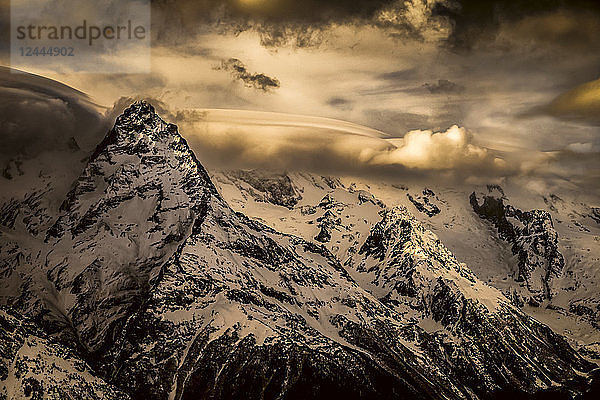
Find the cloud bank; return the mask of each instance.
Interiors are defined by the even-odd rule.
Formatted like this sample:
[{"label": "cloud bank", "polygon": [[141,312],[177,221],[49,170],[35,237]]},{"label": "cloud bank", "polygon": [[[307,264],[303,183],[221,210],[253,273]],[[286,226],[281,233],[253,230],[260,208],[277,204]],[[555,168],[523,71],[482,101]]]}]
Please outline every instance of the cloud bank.
[{"label": "cloud bank", "polygon": [[460,181],[496,181],[517,172],[510,169],[500,156],[474,143],[473,138],[464,128],[453,126],[444,132],[421,131],[408,132],[403,138],[390,138],[385,134],[365,127],[336,120],[285,114],[252,112],[240,110],[189,110],[177,112],[171,116],[198,155],[211,168],[263,168],[279,170],[308,170],[316,173],[383,177],[398,180],[427,179],[434,180],[440,179]]},{"label": "cloud bank", "polygon": [[13,156],[35,156],[43,151],[66,148],[73,145],[72,138],[74,138],[78,146],[91,149],[108,129],[109,124],[85,94],[53,80],[3,67],[0,68],[0,162],[5,162]]},{"label": "cloud bank", "polygon": [[[457,125],[441,130],[413,130],[402,135],[390,136],[383,132],[357,124],[334,119],[281,113],[226,109],[182,109],[146,96],[165,120],[176,123],[202,162],[210,168],[265,168],[277,170],[305,170],[328,175],[365,176],[400,182],[441,182],[449,184],[495,183],[514,178],[534,182],[567,182],[571,185],[582,187],[599,178],[598,156],[600,145],[593,141],[568,143],[562,150],[528,153],[525,159],[487,147],[481,143],[475,133]],[[4,158],[21,153],[33,156],[42,151],[65,149],[71,136],[89,152],[100,141],[118,114],[137,98],[121,98],[107,113],[101,114],[83,93],[54,81],[29,74],[14,74],[4,68],[0,88],[0,110],[5,132],[2,149]]]}]

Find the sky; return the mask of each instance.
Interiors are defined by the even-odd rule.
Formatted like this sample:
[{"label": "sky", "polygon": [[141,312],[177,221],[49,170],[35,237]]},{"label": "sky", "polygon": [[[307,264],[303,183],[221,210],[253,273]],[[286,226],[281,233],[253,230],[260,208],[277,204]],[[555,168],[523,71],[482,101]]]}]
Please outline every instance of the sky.
[{"label": "sky", "polygon": [[[510,180],[544,192],[558,187],[600,194],[600,6],[597,1],[519,0],[400,0],[349,1],[335,0],[160,0],[152,2],[151,49],[151,71],[139,74],[81,73],[64,68],[58,72],[41,63],[25,70],[39,76],[24,76],[17,82],[9,71],[1,70],[0,117],[5,130],[2,154],[30,151],[31,138],[41,135],[56,144],[66,131],[91,146],[128,102],[141,98],[150,100],[166,119],[177,124],[202,161],[210,167],[294,169],[306,169],[325,174],[364,175],[397,181],[443,181],[458,184],[502,183]],[[1,63],[10,67],[9,46],[3,41]],[[40,118],[28,120],[33,103]],[[3,0],[2,22],[7,21],[7,1]],[[57,93],[55,80],[77,91],[64,88]]]}]

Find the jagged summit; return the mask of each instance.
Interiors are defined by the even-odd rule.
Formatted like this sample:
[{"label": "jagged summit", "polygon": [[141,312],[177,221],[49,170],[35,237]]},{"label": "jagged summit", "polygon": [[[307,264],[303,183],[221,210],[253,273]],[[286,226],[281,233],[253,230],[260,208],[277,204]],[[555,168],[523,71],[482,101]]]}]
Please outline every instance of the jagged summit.
[{"label": "jagged summit", "polygon": [[114,127],[110,132],[116,134],[121,140],[125,139],[136,140],[138,139],[134,133],[141,133],[149,136],[154,140],[160,140],[170,136],[182,138],[178,131],[177,125],[165,122],[156,112],[155,108],[151,104],[144,100],[140,100],[133,103],[127,108],[116,119]]},{"label": "jagged summit", "polygon": [[158,116],[156,113],[155,108],[148,102],[144,100],[139,100],[134,102],[128,107],[123,111],[121,115],[117,117],[116,121],[116,125],[122,125],[127,122],[123,121],[129,119],[133,118],[138,119],[142,116],[150,117],[153,119]]},{"label": "jagged summit", "polygon": [[136,101],[123,111],[117,118],[113,127],[98,146],[90,158],[92,160],[102,152],[107,146],[121,142],[123,144],[137,141],[139,138],[135,133],[143,133],[150,136],[154,136],[153,139],[158,139],[157,134],[158,132],[168,135],[179,135],[176,125],[166,123],[160,118],[151,104],[145,101]]},{"label": "jagged summit", "polygon": [[137,101],[127,108],[123,112],[116,120],[114,127],[115,132],[127,134],[133,132],[142,132],[153,137],[158,133],[175,135],[179,135],[177,129],[176,125],[167,123],[160,118],[151,104],[145,101]]},{"label": "jagged summit", "polygon": [[179,132],[177,125],[165,122],[156,112],[154,108],[148,101],[141,100],[133,103],[118,116],[114,126],[98,146],[90,158],[91,161],[97,157],[111,145],[122,148],[129,147],[124,151],[128,154],[146,155],[150,157],[154,156],[156,162],[160,161],[160,156],[176,156],[179,161],[186,163],[191,168],[197,168],[200,175],[213,194],[218,196],[218,193],[204,168],[190,148],[187,142]]},{"label": "jagged summit", "polygon": [[118,126],[120,118],[126,117],[132,114],[143,114],[147,113],[156,115],[155,108],[148,101],[144,100],[137,100],[132,103],[129,107],[125,109],[121,115],[116,119],[116,123]]}]

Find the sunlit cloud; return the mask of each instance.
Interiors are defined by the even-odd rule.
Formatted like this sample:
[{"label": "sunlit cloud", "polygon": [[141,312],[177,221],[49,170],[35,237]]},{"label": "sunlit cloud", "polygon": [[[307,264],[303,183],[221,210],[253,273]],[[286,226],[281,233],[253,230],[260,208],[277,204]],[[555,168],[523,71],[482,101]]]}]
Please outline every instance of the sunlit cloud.
[{"label": "sunlit cloud", "polygon": [[372,164],[398,164],[413,168],[432,170],[443,170],[467,168],[478,168],[495,169],[499,172],[506,166],[502,158],[494,157],[492,153],[484,148],[473,144],[471,137],[465,129],[454,125],[444,132],[420,131],[409,132],[401,139],[396,139],[389,141],[394,144],[395,148],[382,154],[377,154],[373,159]]},{"label": "sunlit cloud", "polygon": [[581,118],[600,121],[600,79],[583,84],[558,96],[547,108],[550,114],[563,117]]}]

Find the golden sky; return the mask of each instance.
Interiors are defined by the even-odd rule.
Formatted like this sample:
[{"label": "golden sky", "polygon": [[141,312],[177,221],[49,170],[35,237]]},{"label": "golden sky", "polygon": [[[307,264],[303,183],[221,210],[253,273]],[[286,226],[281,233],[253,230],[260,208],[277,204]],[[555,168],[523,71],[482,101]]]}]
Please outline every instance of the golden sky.
[{"label": "golden sky", "polygon": [[[428,0],[354,2],[269,0],[192,1],[161,0],[153,3],[151,65],[150,74],[79,74],[66,70],[59,74],[41,65],[28,71],[60,81],[83,92],[106,110],[124,105],[123,99],[148,98],[159,104],[182,127],[182,133],[206,148],[212,161],[229,160],[234,152],[241,166],[261,165],[259,154],[266,154],[284,169],[292,163],[325,171],[343,168],[380,170],[382,166],[399,166],[398,174],[403,176],[414,171],[451,171],[462,179],[478,178],[501,180],[511,176],[537,176],[569,183],[598,182],[600,167],[591,155],[600,153],[599,111],[600,15],[596,2],[574,1],[568,9],[561,1],[529,2],[521,8],[502,0],[488,2]],[[337,164],[320,162],[309,154],[330,154]],[[204,110],[219,121],[194,120]],[[356,132],[379,132],[374,136]],[[253,118],[266,119],[260,123],[252,122]],[[214,109],[239,111],[226,113]]]}]

